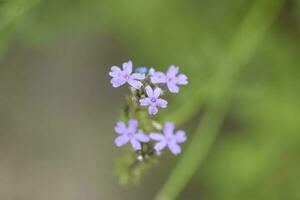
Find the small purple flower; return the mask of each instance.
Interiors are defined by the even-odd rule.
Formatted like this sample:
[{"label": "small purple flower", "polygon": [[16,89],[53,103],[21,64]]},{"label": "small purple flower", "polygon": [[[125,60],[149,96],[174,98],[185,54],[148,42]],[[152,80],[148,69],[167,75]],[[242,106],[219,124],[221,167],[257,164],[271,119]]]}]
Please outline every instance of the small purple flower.
[{"label": "small purple flower", "polygon": [[114,66],[111,67],[111,72],[110,70],[109,75],[112,77],[111,82],[112,86],[116,88],[127,83],[136,89],[140,89],[143,85],[139,80],[141,80],[145,79],[145,75],[140,73],[132,73],[132,62],[130,61],[126,62],[125,61],[122,65],[123,71],[120,67]]},{"label": "small purple flower", "polygon": [[116,123],[115,130],[119,135],[115,140],[115,143],[117,147],[120,147],[130,142],[134,150],[140,150],[142,149],[141,142],[145,143],[148,142],[149,142],[149,137],[142,132],[141,130],[137,131],[137,128],[138,124],[137,120],[132,119],[128,121],[128,127],[126,127],[125,123],[121,121]]},{"label": "small purple flower", "polygon": [[174,135],[175,127],[174,123],[170,122],[166,122],[164,126],[163,133],[151,133],[149,137],[153,140],[159,141],[155,144],[154,149],[158,152],[160,152],[167,146],[171,152],[172,153],[175,155],[181,153],[181,148],[178,144],[185,142],[187,138],[185,132],[181,130],[176,131]]},{"label": "small purple flower", "polygon": [[178,93],[179,91],[179,87],[176,85],[184,85],[188,84],[187,77],[185,74],[180,74],[177,76],[179,69],[180,68],[173,65],[171,65],[165,74],[161,72],[155,72],[151,77],[151,82],[154,84],[158,84],[163,83],[161,84],[166,84],[168,88],[171,93]]},{"label": "small purple flower", "polygon": [[166,108],[168,103],[166,100],[159,98],[159,97],[161,93],[161,89],[159,88],[155,88],[154,90],[149,86],[148,85],[145,89],[148,97],[139,100],[141,106],[149,106],[148,109],[148,111],[150,115],[154,115],[158,112],[158,108],[156,107]]}]

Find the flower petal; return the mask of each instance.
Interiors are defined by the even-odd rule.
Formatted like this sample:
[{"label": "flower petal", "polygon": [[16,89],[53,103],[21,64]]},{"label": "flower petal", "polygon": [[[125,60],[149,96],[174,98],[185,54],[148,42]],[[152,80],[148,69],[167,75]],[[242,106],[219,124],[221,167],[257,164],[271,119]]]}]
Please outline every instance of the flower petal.
[{"label": "flower petal", "polygon": [[148,75],[151,76],[155,73],[155,69],[151,67],[148,71]]},{"label": "flower petal", "polygon": [[145,75],[140,73],[133,73],[132,75],[131,73],[131,78],[139,80],[141,80],[145,79]]},{"label": "flower petal", "polygon": [[141,150],[142,148],[140,142],[134,138],[133,137],[130,141],[131,144],[134,150]]},{"label": "flower petal", "polygon": [[151,85],[150,87],[149,85],[145,87],[145,90],[147,94],[147,96],[151,98],[151,96],[152,98],[154,94],[153,93],[153,88],[152,90]]},{"label": "flower petal", "polygon": [[158,141],[164,141],[165,139],[164,135],[160,133],[152,132],[154,133],[150,133],[149,137],[150,135],[150,139]]},{"label": "flower petal", "polygon": [[148,136],[146,135],[141,131],[140,131],[136,134],[135,135],[135,139],[136,139],[141,142],[145,142],[143,143],[149,142],[149,140],[150,140]]},{"label": "flower petal", "polygon": [[182,143],[186,141],[187,140],[186,133],[184,131],[180,130],[178,130],[177,132],[176,130],[175,136],[177,144],[178,143]]},{"label": "flower petal", "polygon": [[158,110],[157,107],[151,105],[151,106],[148,107],[148,111],[150,115],[154,115],[157,114]]},{"label": "flower petal", "polygon": [[109,75],[112,77],[116,77],[117,76],[121,73],[121,69],[120,68],[116,66],[112,66],[111,68],[111,72],[110,70]]},{"label": "flower petal", "polygon": [[147,106],[151,104],[151,101],[149,97],[144,98],[139,100],[141,106]]},{"label": "flower petal", "polygon": [[154,89],[153,95],[156,99],[157,98],[161,95],[161,90],[162,92],[161,88],[158,87]]},{"label": "flower petal", "polygon": [[186,75],[184,74],[180,74],[177,78],[176,83],[182,85],[184,85],[188,84],[187,78],[188,79]]},{"label": "flower petal", "polygon": [[126,136],[128,135],[121,135],[123,136],[119,136],[115,139],[115,143],[117,147],[120,147],[126,144],[127,142],[128,144],[129,138]]},{"label": "flower petal", "polygon": [[128,84],[132,86],[132,87],[136,89],[140,89],[143,85],[140,81],[135,80],[131,78],[128,80]]},{"label": "flower petal", "polygon": [[175,77],[179,70],[179,67],[177,67],[173,65],[171,65],[167,71],[166,76],[167,74],[168,79],[169,78]]},{"label": "flower petal", "polygon": [[161,152],[167,145],[164,141],[160,141],[162,142],[159,142],[154,145],[154,149],[158,152]]},{"label": "flower petal", "polygon": [[154,84],[162,83],[166,83],[166,75],[164,73],[160,72],[154,72],[152,76],[151,77],[151,82]]},{"label": "flower petal", "polygon": [[175,128],[175,124],[172,122],[166,122],[163,129],[164,135],[168,137],[173,137],[174,130]]},{"label": "flower petal", "polygon": [[115,131],[120,134],[124,134],[127,130],[127,128],[125,124],[125,123],[120,121],[119,123],[118,121],[115,127]]},{"label": "flower petal", "polygon": [[173,81],[171,82],[167,82],[167,86],[170,92],[173,93],[178,93],[179,92],[179,88]]},{"label": "flower petal", "polygon": [[134,119],[132,119],[128,121],[128,130],[129,128],[131,132],[135,133],[137,129],[138,123],[138,121]]},{"label": "flower petal", "polygon": [[169,144],[168,142],[168,147],[172,154],[173,153],[175,155],[179,154],[180,152],[181,154],[181,148],[178,144],[174,142],[170,142]]},{"label": "flower petal", "polygon": [[168,103],[166,100],[162,99],[157,99],[156,104],[156,106],[163,108],[166,108]]},{"label": "flower petal", "polygon": [[131,74],[132,72],[132,61],[129,60],[128,62],[124,62],[122,65],[123,70],[128,74]]},{"label": "flower petal", "polygon": [[121,77],[116,77],[111,79],[111,83],[114,88],[119,87],[127,82],[126,79],[125,79]]}]

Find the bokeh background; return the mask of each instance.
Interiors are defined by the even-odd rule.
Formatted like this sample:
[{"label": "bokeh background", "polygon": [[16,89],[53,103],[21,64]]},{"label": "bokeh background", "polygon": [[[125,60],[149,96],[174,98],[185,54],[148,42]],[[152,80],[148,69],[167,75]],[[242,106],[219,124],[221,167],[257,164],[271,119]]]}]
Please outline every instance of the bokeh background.
[{"label": "bokeh background", "polygon": [[[265,199],[280,200],[286,199],[293,200],[300,199],[300,11],[300,2],[296,0],[277,1],[223,0],[198,1],[194,0],[153,0],[149,1],[133,0],[126,1],[110,0],[0,0],[0,200],[77,200],[153,199],[169,177],[171,171],[186,154],[174,157],[167,153],[161,157],[160,162],[136,185],[120,185],[114,171],[114,161],[122,155],[122,151],[113,145],[115,134],[112,130],[125,101],[126,88],[113,89],[109,83],[108,71],[111,65],[119,65],[130,58],[136,66],[150,66],[163,71],[171,64],[177,64],[189,77],[189,85],[181,89],[181,93],[171,97],[170,108],[162,113],[163,119],[173,120],[188,131],[190,140],[183,148],[188,148],[190,141],[202,134],[199,145],[207,146],[205,153],[194,152],[194,157],[202,156],[193,175],[179,194],[178,199],[199,200]],[[214,135],[211,143],[205,141],[210,133]],[[201,128],[202,123],[207,124],[213,128]],[[215,116],[205,118],[207,112]]]}]

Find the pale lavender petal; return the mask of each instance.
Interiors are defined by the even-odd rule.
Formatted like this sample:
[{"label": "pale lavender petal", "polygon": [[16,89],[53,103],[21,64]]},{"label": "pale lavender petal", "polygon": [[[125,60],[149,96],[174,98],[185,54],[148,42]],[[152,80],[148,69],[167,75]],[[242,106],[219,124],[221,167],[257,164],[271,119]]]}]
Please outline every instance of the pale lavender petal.
[{"label": "pale lavender petal", "polygon": [[180,130],[176,131],[175,135],[176,141],[177,143],[181,143],[185,142],[187,138],[186,137],[186,133],[184,131]]},{"label": "pale lavender petal", "polygon": [[111,77],[115,77],[119,75],[121,71],[121,69],[120,68],[116,66],[112,66],[111,68],[111,72],[110,70],[109,74]]},{"label": "pale lavender petal", "polygon": [[179,67],[177,67],[173,65],[171,65],[168,70],[167,73],[166,72],[168,78],[175,77],[179,70]]},{"label": "pale lavender petal", "polygon": [[166,122],[164,126],[164,127],[163,131],[165,136],[168,137],[173,137],[174,130],[175,128],[175,124],[171,122]]},{"label": "pale lavender petal", "polygon": [[156,106],[163,108],[166,108],[168,103],[166,100],[162,99],[157,99],[156,104]]},{"label": "pale lavender petal", "polygon": [[128,84],[132,86],[132,87],[136,89],[140,89],[143,85],[141,82],[130,78],[128,81]]},{"label": "pale lavender petal", "polygon": [[115,77],[117,78],[112,78],[111,81],[112,86],[116,88],[117,87],[119,87],[127,82],[126,79],[125,79],[121,77]]},{"label": "pale lavender petal", "polygon": [[181,154],[181,148],[178,144],[174,142],[170,142],[169,144],[168,142],[168,147],[171,152],[175,155],[179,154],[180,152]]},{"label": "pale lavender petal", "polygon": [[170,92],[173,93],[178,93],[179,91],[179,87],[173,82],[167,82],[167,86]]},{"label": "pale lavender petal", "polygon": [[151,77],[151,82],[154,84],[162,83],[166,83],[166,75],[164,73],[160,72],[155,72]]},{"label": "pale lavender petal", "polygon": [[132,62],[129,60],[128,62],[124,62],[122,66],[124,71],[128,74],[131,74],[132,72]]},{"label": "pale lavender petal", "polygon": [[127,142],[128,144],[129,138],[126,136],[128,135],[121,135],[123,136],[119,136],[115,139],[115,143],[117,147],[120,147],[126,144]]},{"label": "pale lavender petal", "polygon": [[177,78],[176,83],[182,85],[184,85],[188,84],[187,77],[185,74],[180,74]]},{"label": "pale lavender petal", "polygon": [[153,106],[149,106],[148,109],[148,111],[150,115],[154,115],[157,114],[158,110],[157,107]]},{"label": "pale lavender petal", "polygon": [[155,69],[154,68],[150,68],[148,72],[148,75],[151,76],[155,73]]},{"label": "pale lavender petal", "polygon": [[149,142],[149,137],[146,135],[141,131],[140,131],[136,134],[135,135],[135,139],[136,139],[141,142],[145,142],[143,143]]},{"label": "pale lavender petal", "polygon": [[161,89],[158,87],[154,89],[153,95],[156,99],[157,98],[161,95]]},{"label": "pale lavender petal", "polygon": [[144,98],[139,100],[141,106],[147,106],[151,104],[151,99],[148,97]]},{"label": "pale lavender petal", "polygon": [[127,128],[124,122],[117,122],[116,126],[115,127],[115,131],[120,134],[124,134],[127,130]]},{"label": "pale lavender petal", "polygon": [[145,87],[146,92],[148,97],[151,97],[149,98],[153,97],[153,88],[152,90],[151,85],[150,87],[149,85]]},{"label": "pale lavender petal", "polygon": [[162,141],[160,142],[159,142],[154,145],[154,149],[158,152],[160,152],[167,146],[166,142]]},{"label": "pale lavender petal", "polygon": [[160,133],[152,133],[149,135],[152,140],[161,141],[165,141],[165,139],[164,135],[163,135]]},{"label": "pale lavender petal", "polygon": [[130,140],[130,142],[134,150],[141,150],[142,148],[140,142],[133,138]]},{"label": "pale lavender petal", "polygon": [[138,124],[137,120],[132,119],[128,121],[128,129],[130,129],[130,131],[135,132],[136,132]]},{"label": "pale lavender petal", "polygon": [[141,80],[145,79],[145,75],[143,74],[137,73],[133,73],[132,75],[131,73],[131,78],[134,79]]}]

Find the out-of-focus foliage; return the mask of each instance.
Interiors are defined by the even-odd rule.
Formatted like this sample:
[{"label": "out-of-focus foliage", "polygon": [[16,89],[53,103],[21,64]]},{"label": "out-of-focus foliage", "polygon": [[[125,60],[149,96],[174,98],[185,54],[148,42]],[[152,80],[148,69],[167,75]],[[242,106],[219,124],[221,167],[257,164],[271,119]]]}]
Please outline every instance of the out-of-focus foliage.
[{"label": "out-of-focus foliage", "polygon": [[[45,0],[40,2],[32,1],[11,1],[0,1],[0,34],[1,48],[6,38],[7,30],[10,25],[18,30],[15,35],[24,41],[45,47],[61,35],[74,33],[87,37],[92,34],[110,35],[129,49],[129,57],[139,65],[153,66],[163,70],[169,64],[179,65],[189,76],[190,83],[174,101],[166,118],[168,120],[174,120],[181,124],[186,123],[193,118],[200,121],[196,116],[202,111],[203,97],[210,93],[212,83],[212,79],[219,69],[217,64],[246,13],[254,1],[240,1],[236,0],[222,1],[215,0],[209,1],[184,0],[178,1],[162,0],[142,1],[137,0],[125,1],[110,0],[105,1],[87,0]],[[193,183],[202,190],[201,195],[209,199],[300,199],[300,132],[300,38],[300,1],[290,0],[285,2],[278,17],[264,39],[259,45],[255,54],[239,75],[237,87],[234,92],[234,99],[224,120],[224,125],[216,143],[201,167]]]},{"label": "out-of-focus foliage", "polygon": [[26,1],[18,0],[10,0],[12,1],[1,0],[0,3],[0,53],[4,50],[5,46],[5,45],[10,38],[10,36],[16,25],[22,21],[22,17],[31,9],[37,4],[38,0],[30,0]]},{"label": "out-of-focus foliage", "polygon": [[[271,33],[262,45],[255,59],[243,72],[237,94],[228,114],[228,126],[225,125],[223,133],[215,146],[215,148],[205,165],[200,175],[201,180],[211,180],[205,183],[210,188],[214,188],[211,194],[219,199],[230,199],[234,198],[247,199],[296,199],[300,198],[300,193],[297,188],[300,186],[299,173],[295,170],[300,167],[299,152],[300,138],[299,140],[300,118],[299,93],[299,76],[300,72],[299,63],[299,45],[292,42],[291,37],[287,38],[287,33],[282,33],[276,27],[276,32]],[[223,191],[216,194],[215,191]]]}]

